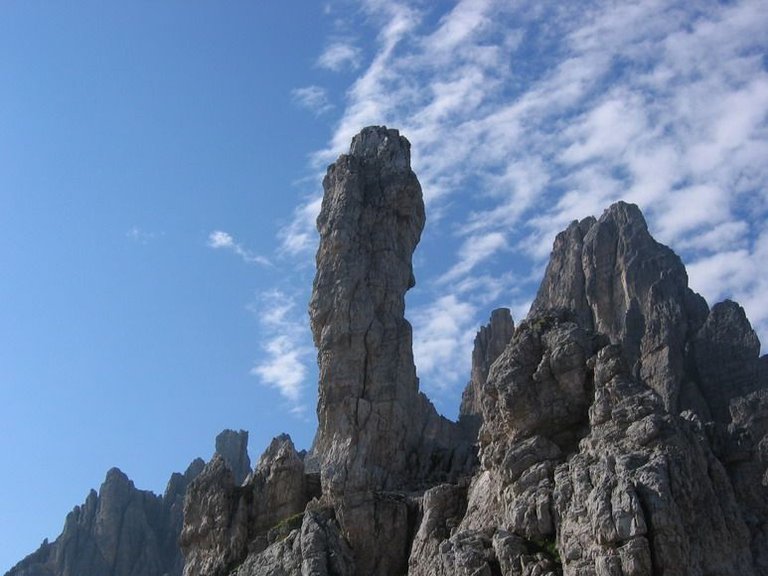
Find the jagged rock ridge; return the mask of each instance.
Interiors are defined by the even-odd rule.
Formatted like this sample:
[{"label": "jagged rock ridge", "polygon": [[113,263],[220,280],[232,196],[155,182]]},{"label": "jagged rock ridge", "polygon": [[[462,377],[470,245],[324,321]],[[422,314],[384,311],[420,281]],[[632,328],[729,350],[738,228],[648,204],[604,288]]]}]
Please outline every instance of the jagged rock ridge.
[{"label": "jagged rock ridge", "polygon": [[[291,574],[532,575],[766,574],[766,541],[766,360],[758,358],[759,344],[740,307],[725,301],[709,310],[703,299],[688,288],[686,272],[678,256],[652,238],[636,206],[618,202],[600,217],[576,222],[557,237],[548,269],[528,318],[515,328],[508,311],[496,311],[476,339],[471,378],[464,395],[459,426],[440,419],[419,391],[412,359],[410,326],[404,318],[404,294],[414,283],[410,261],[424,221],[420,189],[409,165],[407,142],[392,130],[370,127],[354,138],[350,152],[329,168],[318,226],[321,238],[310,314],[320,368],[319,428],[311,459],[320,465],[322,496],[309,502],[300,524],[288,537],[248,556],[236,571],[237,575]],[[480,464],[473,472],[463,444],[477,430]],[[322,568],[307,568],[307,558],[325,558]]]},{"label": "jagged rock ridge", "polygon": [[349,152],[328,168],[319,223],[320,241],[310,314],[320,370],[317,435],[310,455],[298,454],[288,436],[276,437],[252,472],[245,463],[247,435],[232,433],[222,438],[222,448],[187,489],[181,542],[186,560],[184,576],[330,575],[493,576],[576,575],[581,576],[768,575],[768,357],[759,357],[759,342],[742,309],[729,300],[711,307],[689,288],[684,266],[672,250],[654,241],[637,206],[617,202],[600,217],[574,222],[556,238],[546,274],[527,318],[515,326],[508,310],[496,310],[475,340],[472,371],[457,424],[440,417],[419,389],[411,350],[411,329],[404,315],[404,295],[414,284],[411,260],[425,220],[420,186],[410,167],[410,145],[396,130],[371,126],[354,138]]},{"label": "jagged rock ridge", "polygon": [[11,569],[5,576],[145,576],[180,575],[185,562],[178,545],[178,536],[182,526],[184,497],[187,486],[202,469],[204,462],[198,459],[191,464],[184,474],[173,473],[162,497],[147,491],[138,490],[123,472],[116,468],[110,469],[98,493],[92,489],[83,505],[77,507],[67,516],[62,534],[53,542],[44,542],[39,549]]}]

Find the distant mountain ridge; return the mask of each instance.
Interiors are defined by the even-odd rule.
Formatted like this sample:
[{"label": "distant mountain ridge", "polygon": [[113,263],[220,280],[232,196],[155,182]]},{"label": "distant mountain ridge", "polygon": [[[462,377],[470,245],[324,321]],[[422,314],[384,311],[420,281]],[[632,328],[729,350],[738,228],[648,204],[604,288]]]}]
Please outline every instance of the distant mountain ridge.
[{"label": "distant mountain ridge", "polygon": [[410,143],[395,130],[370,126],[354,137],[349,151],[328,168],[318,226],[320,242],[309,314],[320,367],[317,434],[310,454],[298,453],[287,435],[275,438],[252,471],[247,455],[247,432],[224,431],[217,441],[216,455],[206,465],[197,460],[184,475],[174,475],[163,498],[136,490],[120,471],[111,470],[101,490],[69,515],[62,535],[21,562],[6,576],[371,576],[505,576],[564,575],[575,576],[768,576],[768,356],[759,357],[760,343],[741,306],[729,300],[710,306],[689,288],[686,270],[674,251],[652,239],[639,207],[619,201],[598,217],[575,221],[557,236],[545,275],[528,316],[516,326],[508,310],[495,310],[475,340],[470,379],[463,396],[459,423],[442,418],[418,388],[404,298],[414,281],[411,259],[426,221],[420,185],[410,166]]}]

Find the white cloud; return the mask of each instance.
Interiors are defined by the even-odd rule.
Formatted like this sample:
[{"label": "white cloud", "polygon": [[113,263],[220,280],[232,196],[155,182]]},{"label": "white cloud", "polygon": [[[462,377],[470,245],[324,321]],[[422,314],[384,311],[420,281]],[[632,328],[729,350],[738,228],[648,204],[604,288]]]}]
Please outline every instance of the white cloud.
[{"label": "white cloud", "polygon": [[217,230],[209,234],[208,242],[208,246],[215,249],[224,248],[231,249],[235,247],[235,243],[233,237],[229,234],[225,232]]},{"label": "white cloud", "polygon": [[164,235],[164,233],[152,232],[143,229],[137,226],[133,226],[125,235],[126,237],[135,242],[141,244],[146,244]]},{"label": "white cloud", "polygon": [[253,253],[242,246],[240,243],[236,242],[232,235],[226,232],[219,230],[215,230],[208,235],[207,247],[214,249],[222,249],[230,251],[239,256],[245,263],[255,263],[266,266],[272,266],[271,261],[266,257]]},{"label": "white cloud", "polygon": [[309,365],[313,358],[313,348],[309,343],[309,330],[303,313],[296,314],[295,298],[279,290],[270,290],[260,295],[256,302],[249,305],[249,310],[258,318],[263,330],[265,341],[262,347],[263,355],[250,372],[259,378],[263,384],[277,389],[289,404],[289,411],[296,415],[303,415],[306,411],[304,394],[309,370]]},{"label": "white cloud", "polygon": [[316,249],[317,241],[316,220],[320,212],[322,201],[322,196],[316,196],[307,200],[295,209],[291,222],[280,230],[279,235],[282,250],[290,254],[305,254]]},{"label": "white cloud", "polygon": [[489,233],[472,236],[466,239],[459,251],[459,260],[440,279],[440,283],[454,281],[468,274],[480,263],[494,256],[496,252],[507,247],[507,242],[503,234],[496,232]]},{"label": "white cloud", "polygon": [[298,105],[311,111],[317,115],[321,115],[333,109],[333,107],[328,98],[327,91],[322,87],[314,85],[298,88],[291,91],[291,97]]},{"label": "white cloud", "polygon": [[335,41],[328,45],[323,52],[317,59],[317,66],[336,72],[346,69],[358,69],[361,63],[361,52],[359,48],[350,41]]},{"label": "white cloud", "polygon": [[469,374],[470,356],[464,353],[472,344],[477,327],[475,323],[476,307],[454,294],[448,294],[423,307],[417,309],[413,312],[414,338],[413,346],[415,359],[420,379],[426,388],[438,391],[447,389],[459,383],[464,384]]},{"label": "white cloud", "polygon": [[[518,314],[526,308],[541,274],[532,283],[529,270],[541,272],[556,234],[572,220],[599,214],[612,202],[621,198],[641,205],[653,233],[691,262],[691,284],[711,300],[729,296],[740,300],[766,340],[768,333],[768,281],[762,224],[768,215],[768,71],[764,61],[768,48],[768,4],[760,0],[690,3],[674,0],[651,0],[633,4],[596,0],[574,3],[552,1],[461,0],[438,18],[428,12],[434,5],[393,0],[365,0],[362,6],[375,39],[367,62],[348,89],[342,114],[325,148],[314,155],[314,168],[335,160],[364,125],[383,124],[398,128],[412,142],[413,166],[421,182],[429,211],[431,239],[458,235],[462,247],[438,270],[432,253],[432,278],[419,278],[419,285],[436,295],[429,306],[416,309],[414,321],[414,354],[426,386],[465,380],[473,333],[496,299],[506,299]],[[302,205],[281,235],[286,252],[299,253],[315,245],[314,222],[320,199]],[[517,268],[513,274],[491,256],[507,249]],[[460,217],[435,222],[435,214]],[[493,297],[475,297],[475,289]]]},{"label": "white cloud", "polygon": [[303,352],[301,348],[297,348],[294,341],[288,335],[280,335],[269,340],[264,347],[268,358],[259,363],[252,369],[252,373],[259,376],[264,383],[276,387],[283,396],[292,403],[298,403],[301,399],[301,394],[307,370],[302,362]]}]

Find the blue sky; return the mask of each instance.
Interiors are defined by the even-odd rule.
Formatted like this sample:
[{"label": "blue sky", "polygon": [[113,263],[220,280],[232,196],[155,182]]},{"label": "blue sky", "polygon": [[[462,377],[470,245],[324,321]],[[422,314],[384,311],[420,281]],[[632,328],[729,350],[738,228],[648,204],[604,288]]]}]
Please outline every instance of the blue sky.
[{"label": "blue sky", "polygon": [[619,198],[643,207],[655,237],[673,247],[687,263],[692,287],[713,303],[728,296],[742,302],[764,343],[768,337],[768,49],[768,5],[760,0],[717,2],[510,2],[506,0],[311,2],[72,2],[61,4],[10,0],[0,5],[0,436],[1,572],[61,530],[66,513],[100,483],[109,467],[121,467],[139,487],[161,492],[169,475],[197,456],[209,458],[216,433],[225,427],[249,429],[253,460],[275,435],[286,430],[300,447],[308,447],[315,428],[316,370],[306,312],[313,273],[314,229],[323,172],[362,126],[379,123],[399,128],[412,142],[413,163],[427,200],[428,224],[415,258],[417,285],[407,297],[421,385],[444,414],[454,417],[468,372],[472,338],[493,307],[510,306],[516,319],[523,317],[544,267],[554,234],[572,219],[595,214]]}]

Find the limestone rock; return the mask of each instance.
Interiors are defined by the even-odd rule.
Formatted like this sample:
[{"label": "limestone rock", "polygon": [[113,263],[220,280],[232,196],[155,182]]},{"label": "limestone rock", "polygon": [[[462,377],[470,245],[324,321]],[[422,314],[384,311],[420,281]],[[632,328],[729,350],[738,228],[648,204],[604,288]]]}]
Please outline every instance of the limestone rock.
[{"label": "limestone rock", "polygon": [[706,319],[708,310],[704,300],[688,288],[686,271],[678,256],[667,247],[655,241],[649,234],[645,220],[636,205],[618,202],[607,209],[599,220],[587,219],[574,223],[557,237],[542,285],[531,308],[530,316],[552,309],[564,308],[571,311],[579,325],[605,335],[614,343],[620,344],[633,376],[648,384],[661,396],[668,410],[677,411],[683,379],[686,340],[698,330]]},{"label": "limestone rock", "polygon": [[84,574],[118,576],[142,576],[181,575],[183,560],[177,543],[182,521],[180,503],[187,486],[200,470],[200,462],[195,460],[184,475],[174,473],[162,498],[147,491],[138,490],[125,474],[116,468],[110,469],[98,493],[92,490],[83,505],[77,507],[67,516],[62,534],[52,543],[45,542],[40,548],[9,571],[7,576],[78,576]]},{"label": "limestone rock", "polygon": [[298,526],[290,530],[284,537],[261,552],[251,554],[230,576],[352,576],[356,573],[351,550],[341,534],[332,509],[314,506],[310,506],[302,516],[296,518]]},{"label": "limestone rock", "polygon": [[742,308],[734,302],[726,300],[713,306],[704,324],[691,340],[691,349],[698,388],[706,403],[712,418],[716,421],[726,424],[730,421],[730,401],[734,398],[745,395],[756,390],[759,385],[758,380],[760,343]]},{"label": "limestone rock", "polygon": [[633,380],[619,346],[606,346],[594,358],[595,398],[589,412],[591,433],[580,442],[579,452],[555,469],[554,509],[559,520],[558,541],[567,574],[659,574],[754,574],[748,530],[739,512],[734,492],[725,470],[701,437],[696,435],[687,422],[667,413],[660,398],[648,387]]},{"label": "limestone rock", "polygon": [[[479,435],[481,467],[470,484],[463,518],[449,530],[434,530],[436,513],[423,516],[412,551],[411,572],[419,575],[561,573],[572,575],[768,574],[767,565],[765,467],[762,457],[768,413],[756,338],[740,307],[728,301],[709,310],[700,298],[688,289],[685,271],[676,255],[652,239],[637,208],[620,203],[608,209],[602,218],[575,222],[557,238],[546,276],[527,319],[518,326],[505,350],[493,361],[481,391],[483,422]],[[464,499],[456,496],[436,510],[454,510]]]},{"label": "limestone rock", "polygon": [[317,268],[309,310],[312,331],[318,351],[319,373],[318,430],[312,452],[319,457],[324,495],[336,508],[341,528],[353,547],[358,574],[394,574],[407,568],[408,534],[402,529],[409,516],[407,506],[400,500],[381,497],[376,492],[401,489],[421,483],[443,465],[447,475],[471,461],[469,449],[457,450],[464,458],[454,458],[454,450],[460,446],[460,428],[438,415],[431,403],[419,392],[412,352],[412,330],[404,316],[405,292],[415,284],[411,260],[425,222],[421,188],[410,166],[410,143],[395,130],[370,126],[354,137],[349,152],[330,166],[323,183],[325,193],[317,222],[320,239],[316,260]]},{"label": "limestone rock", "polygon": [[227,429],[223,431],[216,437],[215,444],[215,452],[221,455],[224,461],[233,473],[234,479],[236,484],[240,485],[251,472],[251,465],[247,450],[248,440],[248,432],[243,430],[237,431]]},{"label": "limestone rock", "polygon": [[270,544],[270,531],[283,521],[302,512],[309,499],[303,464],[289,436],[283,435],[274,439],[261,458],[255,470],[242,485],[237,484],[234,473],[218,452],[188,489],[184,509],[184,525],[180,539],[185,558],[184,576],[225,576],[241,564],[250,553],[263,551]]},{"label": "limestone rock", "polygon": [[686,271],[676,254],[653,239],[637,206],[619,202],[599,217],[574,222],[556,238],[546,274],[527,318],[515,328],[508,310],[495,310],[475,340],[471,378],[464,395],[458,425],[439,416],[419,387],[412,356],[411,328],[404,315],[406,291],[414,285],[411,261],[425,218],[420,186],[410,167],[410,144],[395,130],[371,126],[354,138],[349,151],[328,168],[318,228],[321,237],[309,316],[319,362],[318,432],[309,455],[297,453],[288,435],[275,438],[251,472],[245,431],[221,433],[213,460],[172,477],[162,498],[136,490],[122,472],[111,471],[98,496],[94,491],[69,517],[63,534],[12,569],[12,576],[171,576],[182,572],[176,535],[185,553],[184,576],[389,576],[558,576],[768,576],[768,361],[741,307],[729,300],[711,307],[688,288]]},{"label": "limestone rock", "polygon": [[504,350],[514,334],[514,323],[509,309],[503,308],[492,311],[489,323],[480,328],[475,338],[472,354],[472,364],[470,381],[463,392],[459,415],[459,423],[466,431],[467,436],[474,442],[482,422],[482,390],[492,364]]}]

